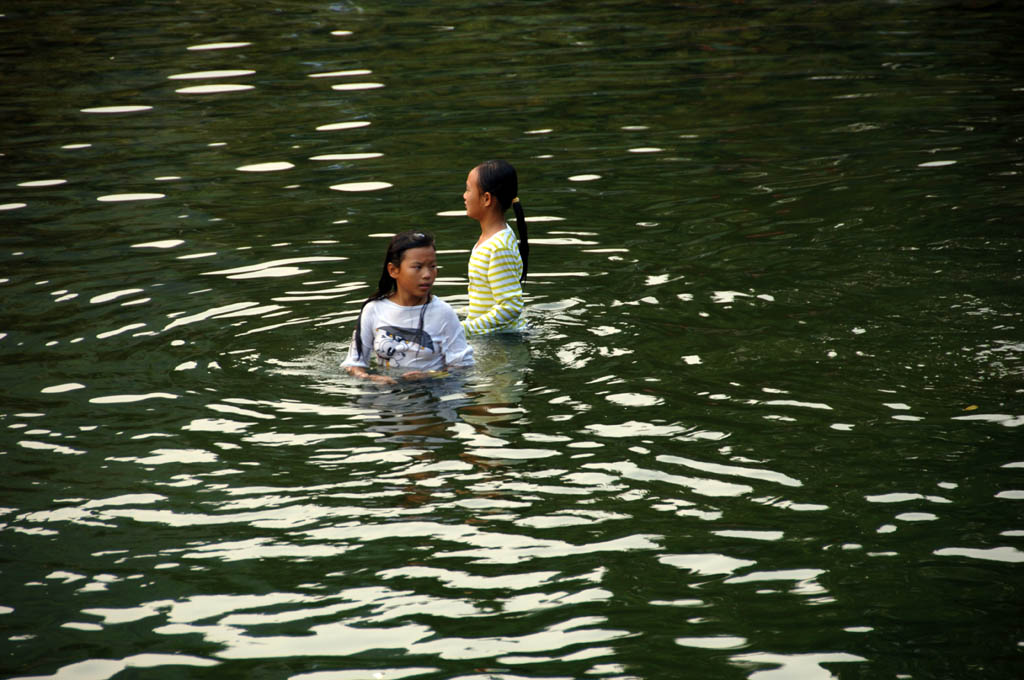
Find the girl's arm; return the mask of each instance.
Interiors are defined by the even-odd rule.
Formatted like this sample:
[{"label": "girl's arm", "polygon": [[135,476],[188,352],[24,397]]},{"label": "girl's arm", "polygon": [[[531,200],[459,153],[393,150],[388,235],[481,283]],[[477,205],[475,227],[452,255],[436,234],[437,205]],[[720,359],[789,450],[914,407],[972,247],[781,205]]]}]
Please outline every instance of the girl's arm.
[{"label": "girl's arm", "polygon": [[467,335],[471,335],[485,333],[512,325],[519,319],[524,305],[522,287],[519,278],[522,266],[518,253],[508,248],[497,248],[491,253],[487,274],[494,305],[485,313],[473,319],[467,319],[462,324]]},{"label": "girl's arm", "polygon": [[[342,365],[348,374],[361,379],[368,379],[378,383],[391,384],[397,382],[387,375],[373,374],[367,370],[373,351],[373,332],[364,332],[365,328],[373,329],[376,323],[373,305],[367,305],[360,316],[361,325],[354,330],[348,355]],[[359,355],[356,340],[357,334],[362,334],[363,354]]]}]

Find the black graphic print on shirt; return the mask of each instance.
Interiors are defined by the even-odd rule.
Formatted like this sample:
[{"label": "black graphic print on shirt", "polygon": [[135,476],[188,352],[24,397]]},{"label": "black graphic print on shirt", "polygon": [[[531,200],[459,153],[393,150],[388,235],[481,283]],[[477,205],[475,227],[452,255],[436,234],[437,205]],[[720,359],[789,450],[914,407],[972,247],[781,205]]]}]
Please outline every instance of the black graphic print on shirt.
[{"label": "black graphic print on shirt", "polygon": [[406,328],[391,326],[381,326],[376,329],[374,348],[378,357],[383,364],[392,368],[400,368],[405,365],[406,356],[411,353],[417,353],[424,349],[434,352],[434,344],[430,335],[422,329]]}]

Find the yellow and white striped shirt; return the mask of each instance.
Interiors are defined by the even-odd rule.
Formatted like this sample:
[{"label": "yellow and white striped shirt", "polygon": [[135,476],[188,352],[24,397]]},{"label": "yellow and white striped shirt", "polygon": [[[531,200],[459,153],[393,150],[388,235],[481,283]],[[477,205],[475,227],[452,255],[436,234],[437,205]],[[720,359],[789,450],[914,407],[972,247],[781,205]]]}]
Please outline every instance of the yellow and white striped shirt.
[{"label": "yellow and white striped shirt", "polygon": [[473,249],[468,265],[468,284],[469,304],[467,318],[461,322],[467,336],[485,334],[498,331],[521,330],[526,326],[522,314],[524,303],[520,279],[523,267],[518,247],[518,240],[513,230],[507,225],[504,229]]}]

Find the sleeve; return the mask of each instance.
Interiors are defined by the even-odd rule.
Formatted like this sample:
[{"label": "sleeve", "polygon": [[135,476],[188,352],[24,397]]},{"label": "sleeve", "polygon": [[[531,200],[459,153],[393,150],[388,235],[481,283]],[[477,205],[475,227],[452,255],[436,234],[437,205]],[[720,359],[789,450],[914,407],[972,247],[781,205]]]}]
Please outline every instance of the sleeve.
[{"label": "sleeve", "polygon": [[467,335],[480,334],[512,325],[520,318],[524,305],[522,289],[519,279],[522,264],[518,253],[507,247],[501,247],[494,250],[491,254],[487,275],[495,305],[484,314],[473,319],[467,319],[462,323]]},{"label": "sleeve", "polygon": [[444,344],[444,358],[445,366],[458,367],[467,367],[475,364],[472,347],[466,342],[466,334],[455,311],[450,306],[446,305],[444,324],[445,339]]},{"label": "sleeve", "polygon": [[[354,330],[348,354],[341,367],[357,366],[369,369],[370,358],[373,353],[373,329],[376,323],[375,305],[371,302],[362,309],[360,326]],[[363,355],[357,355],[356,333],[362,333]]]}]

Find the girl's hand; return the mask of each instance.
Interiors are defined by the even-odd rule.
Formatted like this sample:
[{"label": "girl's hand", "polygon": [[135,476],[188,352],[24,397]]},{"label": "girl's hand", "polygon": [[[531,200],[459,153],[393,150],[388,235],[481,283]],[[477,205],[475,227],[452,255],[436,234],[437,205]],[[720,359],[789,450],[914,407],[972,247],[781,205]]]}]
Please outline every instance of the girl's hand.
[{"label": "girl's hand", "polygon": [[406,380],[421,380],[433,378],[438,378],[446,376],[448,372],[439,370],[437,371],[410,371],[402,375],[402,378]]},{"label": "girl's hand", "polygon": [[351,366],[346,369],[349,374],[360,379],[368,379],[380,384],[395,384],[397,381],[389,376],[377,374],[372,374],[365,370],[364,368],[356,366]]}]

